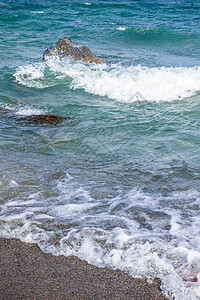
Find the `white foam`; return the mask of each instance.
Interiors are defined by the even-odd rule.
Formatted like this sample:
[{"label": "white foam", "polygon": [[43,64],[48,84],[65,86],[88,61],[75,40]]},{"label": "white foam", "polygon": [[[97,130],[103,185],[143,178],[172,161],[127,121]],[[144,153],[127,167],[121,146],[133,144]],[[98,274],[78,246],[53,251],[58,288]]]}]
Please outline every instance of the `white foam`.
[{"label": "white foam", "polygon": [[181,219],[180,217],[176,211],[170,211],[171,219],[170,223],[171,227],[170,232],[172,234],[178,234],[179,230],[180,232],[181,227],[179,223],[180,221],[181,223]]},{"label": "white foam", "polygon": [[40,89],[45,87],[45,85],[40,82],[42,78],[44,78],[45,65],[43,64],[37,63],[39,64],[31,64],[22,66],[17,68],[16,72],[13,75],[18,83],[26,86],[31,88],[32,87]]},{"label": "white foam", "polygon": [[[24,107],[17,105],[13,106],[9,105],[1,105],[6,109],[11,110],[11,113],[13,110],[15,114],[20,115],[37,115],[46,113],[44,111],[44,110],[33,108],[32,108],[27,105],[24,106]],[[13,182],[15,181],[11,182],[16,185],[17,184]]]},{"label": "white foam", "polygon": [[108,71],[102,70],[88,71],[83,74],[76,75],[72,75],[74,79],[72,86],[75,88],[83,88],[90,93],[108,97],[116,100],[130,103],[138,100],[157,101],[171,101],[177,99],[181,100],[182,99],[190,96],[200,89],[200,68],[147,68],[139,66],[135,67],[116,67]]},{"label": "white foam", "polygon": [[125,31],[126,29],[126,27],[121,27],[121,26],[116,29],[120,31]]},{"label": "white foam", "polygon": [[38,214],[36,217],[37,220],[40,220],[43,219],[41,220],[46,219],[53,219],[55,218],[51,216],[46,214]]},{"label": "white foam", "polygon": [[192,266],[196,265],[197,269],[198,267],[198,272],[200,272],[200,252],[199,252],[195,250],[190,250],[188,253],[187,257],[188,263]]},{"label": "white foam", "polygon": [[19,115],[36,115],[43,114],[44,112],[43,110],[39,109],[30,108],[26,107],[28,108],[21,108],[16,111],[16,114]]},{"label": "white foam", "polygon": [[31,11],[32,14],[43,14],[45,12],[43,11]]},{"label": "white foam", "polygon": [[10,186],[13,187],[18,187],[19,186],[17,182],[14,180],[10,180]]},{"label": "white foam", "polygon": [[110,251],[109,255],[111,260],[111,264],[115,266],[116,265],[118,265],[121,261],[123,252],[122,250],[118,250],[114,249]]},{"label": "white foam", "polygon": [[74,63],[67,61],[60,61],[57,59],[50,59],[46,64],[42,63],[27,65],[19,67],[16,71],[14,75],[17,82],[28,87],[43,88],[58,84],[60,80],[66,79],[66,83],[69,84],[69,76],[72,79],[71,88],[76,89],[83,89],[89,93],[110,98],[115,100],[129,103],[140,100],[153,101],[167,101],[180,100],[193,95],[200,90],[200,67],[181,67],[171,68],[167,67],[153,68],[139,66],[131,66],[127,67],[119,65],[114,65],[109,66],[105,64],[98,65],[92,64],[86,64],[78,62]]},{"label": "white foam", "polygon": [[35,202],[34,200],[30,200],[22,201],[19,200],[15,201],[9,201],[7,204],[8,207],[12,206],[12,207],[16,206],[14,207],[20,207],[34,204]]},{"label": "white foam", "polygon": [[[157,194],[149,194],[135,188],[126,193],[120,193],[117,197],[109,199],[94,199],[91,193],[91,181],[84,186],[67,173],[66,177],[54,184],[58,196],[53,198],[40,201],[40,192],[31,194],[27,199],[13,200],[3,205],[3,212],[0,216],[0,235],[8,237],[17,237],[24,241],[38,243],[43,250],[58,255],[75,255],[92,263],[99,266],[108,266],[112,268],[119,268],[127,271],[134,276],[146,276],[150,279],[158,277],[162,280],[163,288],[171,300],[173,296],[178,300],[198,299],[200,290],[199,283],[184,282],[180,275],[179,268],[184,276],[192,270],[197,278],[200,278],[200,245],[199,241],[200,231],[200,218],[198,209],[200,197],[199,192],[194,190],[172,193],[168,197]],[[51,239],[57,235],[61,237],[57,241],[57,245],[52,244]],[[44,220],[44,228],[42,225]]]},{"label": "white foam", "polygon": [[60,205],[54,208],[54,213],[59,216],[73,217],[72,216],[72,215],[76,215],[84,212],[84,210],[86,210],[95,206],[95,204],[91,204],[84,203],[80,204],[70,204]]}]

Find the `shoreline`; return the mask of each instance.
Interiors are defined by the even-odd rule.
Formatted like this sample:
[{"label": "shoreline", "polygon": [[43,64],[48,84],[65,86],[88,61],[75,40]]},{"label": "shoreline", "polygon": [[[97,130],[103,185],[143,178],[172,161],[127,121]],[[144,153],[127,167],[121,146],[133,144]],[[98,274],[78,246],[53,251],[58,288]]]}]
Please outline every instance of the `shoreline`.
[{"label": "shoreline", "polygon": [[166,300],[167,298],[161,293],[159,280],[154,280],[153,284],[148,283],[146,278],[133,278],[125,272],[120,270],[113,270],[106,268],[100,268],[92,265],[74,256],[64,257],[66,256],[54,256],[49,253],[45,253],[35,244],[21,242],[19,239],[13,238],[14,239],[0,238],[0,266],[1,270],[0,275],[0,292],[2,300],[13,299],[11,300],[30,299],[108,299],[117,299],[121,300],[125,299],[146,300]]}]

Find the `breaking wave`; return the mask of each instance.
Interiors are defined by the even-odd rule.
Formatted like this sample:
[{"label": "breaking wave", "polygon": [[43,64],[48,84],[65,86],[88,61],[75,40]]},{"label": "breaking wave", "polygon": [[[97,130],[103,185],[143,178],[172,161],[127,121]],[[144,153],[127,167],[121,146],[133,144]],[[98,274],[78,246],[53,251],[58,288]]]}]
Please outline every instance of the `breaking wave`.
[{"label": "breaking wave", "polygon": [[56,59],[52,59],[45,63],[39,63],[20,66],[14,74],[15,81],[18,83],[30,88],[42,89],[61,84],[67,85],[72,89],[83,89],[87,92],[92,94],[110,98],[119,101],[129,103],[140,100],[153,101],[167,101],[180,100],[191,96],[200,90],[200,67],[152,67],[154,68],[139,66],[123,66],[118,64],[114,64],[110,66],[106,64],[96,65],[93,64],[89,65],[79,62],[75,63],[68,61],[61,61]]}]

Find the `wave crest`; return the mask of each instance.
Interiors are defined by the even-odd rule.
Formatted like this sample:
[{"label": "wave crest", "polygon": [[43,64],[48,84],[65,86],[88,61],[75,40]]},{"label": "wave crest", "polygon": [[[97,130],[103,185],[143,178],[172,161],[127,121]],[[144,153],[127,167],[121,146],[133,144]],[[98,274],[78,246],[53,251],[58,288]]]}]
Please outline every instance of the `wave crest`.
[{"label": "wave crest", "polygon": [[92,64],[90,65],[79,62],[74,63],[69,61],[61,61],[53,59],[45,63],[39,63],[22,66],[17,69],[14,75],[16,82],[25,86],[39,89],[61,84],[65,84],[74,89],[83,89],[87,92],[92,94],[110,98],[119,101],[129,103],[140,100],[153,101],[171,101],[190,97],[200,90],[200,67],[154,67],[152,68],[139,66],[125,66],[114,64],[110,66],[105,64],[97,65]]},{"label": "wave crest", "polygon": [[168,29],[163,27],[141,27],[123,26],[123,25],[116,28],[119,31],[121,31],[120,35],[125,38],[129,40],[130,42],[134,40],[135,41],[145,41],[143,42],[153,41],[158,43],[163,42],[170,42],[168,41],[175,42],[184,40],[188,37],[186,33],[181,33],[174,31]]}]

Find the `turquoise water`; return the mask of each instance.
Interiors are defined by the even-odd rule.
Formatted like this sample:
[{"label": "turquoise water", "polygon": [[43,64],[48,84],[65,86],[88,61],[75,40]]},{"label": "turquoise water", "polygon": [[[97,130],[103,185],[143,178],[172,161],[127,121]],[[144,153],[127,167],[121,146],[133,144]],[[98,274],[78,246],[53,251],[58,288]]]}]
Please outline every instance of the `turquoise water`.
[{"label": "turquoise water", "polygon": [[[101,1],[40,1],[0,1],[0,58],[0,106],[24,115],[51,113],[74,118],[55,126],[26,124],[7,117],[1,111],[0,128],[1,160],[0,165],[0,236],[17,237],[24,241],[35,242],[44,250],[54,254],[75,255],[96,265],[122,269],[134,276],[162,279],[162,290],[171,299],[200,299],[200,289],[199,282],[182,281],[192,274],[200,281],[200,157],[199,153],[200,139],[200,13],[200,1],[194,1]],[[64,36],[70,37],[74,43],[88,46],[102,61],[101,65],[90,65],[80,62],[52,60],[42,64],[43,51]]]}]

